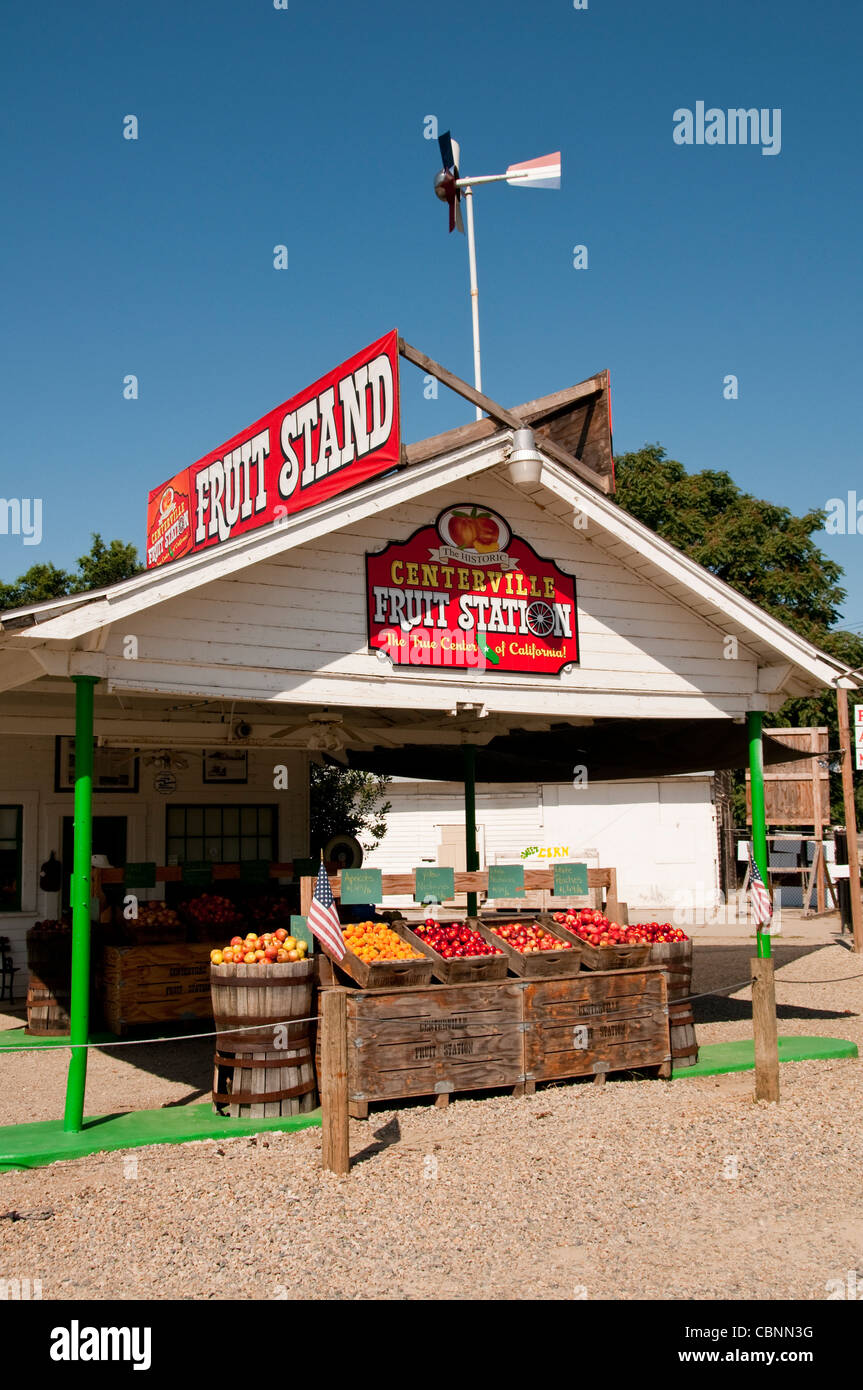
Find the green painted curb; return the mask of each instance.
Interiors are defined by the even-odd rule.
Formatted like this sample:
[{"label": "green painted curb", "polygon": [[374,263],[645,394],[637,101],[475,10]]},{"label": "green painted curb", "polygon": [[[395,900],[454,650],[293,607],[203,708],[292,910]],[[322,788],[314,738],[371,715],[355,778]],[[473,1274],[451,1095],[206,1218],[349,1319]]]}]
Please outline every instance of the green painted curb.
[{"label": "green painted curb", "polygon": [[[0,1030],[0,1052],[23,1051],[37,1048],[68,1047],[71,1041],[69,1035],[54,1036],[42,1035],[28,1035],[23,1025],[17,1028]],[[89,1034],[90,1044],[100,1044],[116,1041],[116,1035],[108,1032]]]},{"label": "green painted curb", "polygon": [[100,1153],[164,1143],[176,1144],[209,1139],[221,1140],[273,1131],[290,1132],[321,1125],[321,1110],[285,1117],[236,1119],[216,1116],[210,1103],[86,1117],[81,1133],[66,1133],[60,1120],[0,1127],[0,1171],[25,1169]]},{"label": "green painted curb", "polygon": [[[729,1073],[754,1069],[754,1041],[749,1039],[699,1046],[699,1062],[689,1067],[673,1067],[672,1079]],[[859,1054],[857,1045],[849,1040],[817,1036],[781,1036],[778,1040],[779,1063],[812,1060],[855,1057]]]}]

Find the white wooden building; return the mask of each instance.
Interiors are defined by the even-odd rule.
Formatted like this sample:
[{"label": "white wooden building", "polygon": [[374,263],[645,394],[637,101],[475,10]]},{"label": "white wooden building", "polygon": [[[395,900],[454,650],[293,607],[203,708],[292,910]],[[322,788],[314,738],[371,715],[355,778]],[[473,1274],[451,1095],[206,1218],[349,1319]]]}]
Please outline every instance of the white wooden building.
[{"label": "white wooden building", "polygon": [[[56,909],[56,897],[39,891],[39,867],[52,851],[63,854],[63,821],[72,815],[72,791],[56,790],[56,739],[74,734],[74,678],[95,676],[95,733],[98,745],[138,759],[138,790],[94,792],[94,817],[122,819],[126,859],[163,859],[179,848],[192,858],[225,853],[234,823],[198,821],[196,808],[268,807],[277,814],[250,830],[247,857],[261,857],[267,833],[282,859],[308,853],[307,759],[316,751],[485,742],[512,729],[543,731],[554,721],[589,726],[611,718],[743,722],[750,711],[775,711],[789,695],[808,695],[841,678],[844,668],[703,569],[615,505],[606,479],[563,453],[543,433],[543,402],[532,402],[520,415],[536,426],[537,480],[512,480],[513,428],[487,419],[407,449],[401,467],[311,508],[102,590],[0,615],[0,935],[11,936],[21,965],[26,926]],[[365,557],[433,522],[440,513],[467,500],[493,511],[576,581],[580,659],[556,674],[390,664],[368,645]],[[713,856],[707,788],[704,778],[581,790],[504,788],[479,787],[486,859],[519,851],[524,838],[612,855],[632,902],[665,897],[677,874],[706,873]],[[401,785],[394,828],[375,862],[405,868],[437,852],[439,827],[459,822],[455,789]],[[248,752],[248,782],[238,787],[203,782],[202,749],[239,749]],[[545,413],[565,419],[568,394],[557,393]]]},{"label": "white wooden building", "polygon": [[[574,785],[559,783],[495,783],[477,786],[476,817],[480,865],[523,862],[526,867],[543,867],[566,860],[617,867],[619,897],[634,909],[671,909],[678,903],[681,886],[694,893],[696,883],[707,901],[719,890],[716,818],[713,795],[713,779],[709,774]],[[465,869],[465,822],[464,793],[462,784],[395,779],[386,792],[391,805],[385,838],[365,863],[403,873],[422,863],[450,864],[459,871]]]}]

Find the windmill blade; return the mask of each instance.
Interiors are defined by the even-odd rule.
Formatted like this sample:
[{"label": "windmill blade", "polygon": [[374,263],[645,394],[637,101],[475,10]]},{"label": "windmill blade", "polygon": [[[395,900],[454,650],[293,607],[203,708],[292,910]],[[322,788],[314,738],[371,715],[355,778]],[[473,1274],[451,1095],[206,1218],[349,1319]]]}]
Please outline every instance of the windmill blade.
[{"label": "windmill blade", "polygon": [[439,135],[438,140],[441,156],[443,168],[450,171],[454,166],[456,162],[450,130]]},{"label": "windmill blade", "polygon": [[[460,190],[456,190],[456,198],[454,204],[454,219],[456,228],[464,235],[465,231],[461,210],[461,195]],[[450,232],[453,228],[450,225]]]},{"label": "windmill blade", "polygon": [[541,157],[508,166],[506,182],[515,187],[522,186],[534,188],[560,189],[561,183],[561,156],[559,151]]}]

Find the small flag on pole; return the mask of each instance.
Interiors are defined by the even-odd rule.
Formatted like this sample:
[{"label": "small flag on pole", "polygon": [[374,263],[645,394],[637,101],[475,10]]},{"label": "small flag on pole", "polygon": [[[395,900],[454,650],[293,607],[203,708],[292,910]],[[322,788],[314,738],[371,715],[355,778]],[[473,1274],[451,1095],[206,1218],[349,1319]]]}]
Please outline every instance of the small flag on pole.
[{"label": "small flag on pole", "polygon": [[561,156],[559,151],[551,154],[508,166],[506,171],[508,184],[515,186],[525,186],[535,188],[559,189],[561,185]]},{"label": "small flag on pole", "polygon": [[749,891],[751,900],[754,924],[758,930],[772,921],[773,907],[769,894],[750,848],[750,862],[751,874]]},{"label": "small flag on pole", "polygon": [[322,860],[320,866],[312,901],[307,918],[308,926],[330,956],[340,961],[345,955],[344,939],[335,906],[328,875]]}]

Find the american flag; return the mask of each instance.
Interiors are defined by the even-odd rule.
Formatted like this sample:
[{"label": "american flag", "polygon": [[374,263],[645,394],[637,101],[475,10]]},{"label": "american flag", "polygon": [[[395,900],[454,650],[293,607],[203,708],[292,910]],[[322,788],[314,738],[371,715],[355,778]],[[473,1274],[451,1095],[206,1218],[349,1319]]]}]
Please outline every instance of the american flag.
[{"label": "american flag", "polygon": [[750,849],[750,860],[751,874],[749,890],[755,926],[759,929],[771,921],[773,913],[773,908],[769,893],[765,885],[757,865]]},{"label": "american flag", "polygon": [[326,869],[322,860],[319,870],[310,910],[307,919],[310,930],[320,941],[329,955],[337,960],[341,960],[345,954],[345,945]]}]

